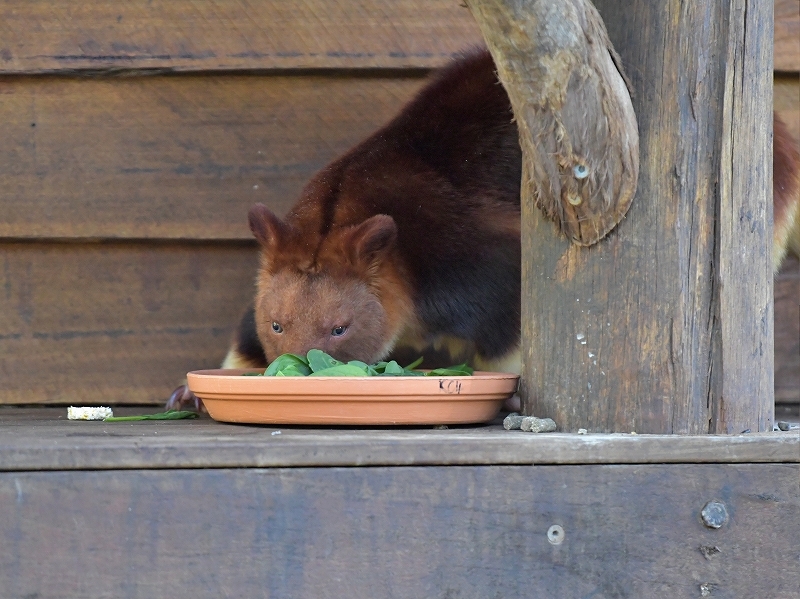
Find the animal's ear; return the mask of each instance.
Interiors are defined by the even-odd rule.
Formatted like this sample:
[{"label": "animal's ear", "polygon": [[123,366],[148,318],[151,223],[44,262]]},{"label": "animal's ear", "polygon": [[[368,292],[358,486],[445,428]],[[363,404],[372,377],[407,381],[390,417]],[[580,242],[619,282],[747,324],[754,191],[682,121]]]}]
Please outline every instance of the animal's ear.
[{"label": "animal's ear", "polygon": [[379,259],[394,246],[397,236],[397,227],[395,222],[389,215],[376,215],[353,227],[348,234],[347,242],[351,257],[355,263],[370,264]]},{"label": "animal's ear", "polygon": [[288,231],[288,226],[264,205],[259,203],[254,205],[250,210],[248,215],[249,225],[252,232],[257,240],[264,248],[273,250],[285,241]]}]

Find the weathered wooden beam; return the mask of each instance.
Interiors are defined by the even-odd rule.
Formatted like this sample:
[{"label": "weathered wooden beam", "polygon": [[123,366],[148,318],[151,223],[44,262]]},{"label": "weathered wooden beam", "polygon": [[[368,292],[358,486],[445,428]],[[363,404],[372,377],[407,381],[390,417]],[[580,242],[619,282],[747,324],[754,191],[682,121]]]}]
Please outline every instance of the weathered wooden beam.
[{"label": "weathered wooden beam", "polygon": [[791,257],[784,265],[774,283],[775,315],[775,394],[776,408],[781,404],[793,405],[800,412],[800,319],[798,319],[798,304],[800,300],[800,263],[797,258]]},{"label": "weathered wooden beam", "polygon": [[629,208],[636,186],[639,165],[638,136],[636,119],[618,57],[611,46],[600,16],[588,0],[520,2],[516,0],[477,0],[469,3],[493,56],[499,76],[509,95],[518,127],[523,156],[522,195],[533,200],[546,216],[556,222],[560,231],[578,245],[593,245],[617,225]]},{"label": "weathered wooden beam", "polygon": [[723,102],[721,140],[722,144],[719,169],[718,248],[716,277],[720,330],[716,369],[716,392],[711,395],[711,432],[738,432],[742,427],[769,431],[774,419],[774,290],[771,255],[773,232],[772,193],[772,144],[774,3],[749,0],[729,0],[727,47]]},{"label": "weathered wooden beam", "polygon": [[[351,428],[322,430],[305,427],[274,427],[220,424],[205,416],[198,420],[119,423],[89,422],[66,422],[66,407],[13,408],[0,406],[0,471],[88,470],[297,467],[524,465],[635,464],[672,463],[800,463],[800,436],[794,431],[739,435],[626,435],[550,433],[540,434],[504,430],[500,425],[454,428],[447,430],[418,429],[394,430],[370,430]],[[115,415],[142,414],[143,408],[115,407]]]},{"label": "weathered wooden beam", "polygon": [[419,73],[395,73],[387,76],[351,77],[324,76],[317,73],[289,76],[199,75],[81,79],[61,77],[16,77],[0,80],[0,209],[0,238],[29,239],[123,238],[218,239],[254,240],[245,218],[251,204],[262,201],[281,214],[290,206],[313,173],[390,119],[425,83]]},{"label": "weathered wooden beam", "polygon": [[[264,597],[302,599],[341,598],[364,599],[457,597],[465,599],[494,597],[625,598],[676,597],[760,597],[796,599],[800,580],[797,564],[799,527],[798,464],[654,465],[640,466],[501,466],[158,470],[0,473],[0,594],[5,598],[65,599],[163,597],[177,598]],[[719,518],[702,517],[704,507],[713,501]]]},{"label": "weathered wooden beam", "polygon": [[[773,418],[773,355],[771,250],[771,75],[772,3],[720,0],[692,4],[673,0],[639,0],[622,4],[603,0],[596,3],[632,83],[640,136],[640,174],[637,193],[626,219],[604,241],[590,248],[581,248],[560,237],[536,207],[529,188],[523,191],[523,368],[522,391],[524,412],[554,418],[563,430],[630,431],[657,433],[737,433],[743,430],[770,430]],[[533,3],[509,2],[515,11],[528,10]]]},{"label": "weathered wooden beam", "polygon": [[444,65],[464,47],[480,41],[480,34],[469,12],[451,0],[297,0],[289,3],[282,0],[217,0],[213,2],[132,0],[122,3],[111,0],[59,0],[7,0],[0,5],[0,23],[4,24],[0,58],[0,73],[112,73],[120,71],[146,72],[327,68],[430,68]]}]

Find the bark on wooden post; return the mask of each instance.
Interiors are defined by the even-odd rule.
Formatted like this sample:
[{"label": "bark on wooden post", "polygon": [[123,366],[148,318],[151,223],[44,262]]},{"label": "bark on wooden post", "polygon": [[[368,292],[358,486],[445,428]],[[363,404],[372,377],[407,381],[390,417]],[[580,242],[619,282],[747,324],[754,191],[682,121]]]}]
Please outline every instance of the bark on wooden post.
[{"label": "bark on wooden post", "polygon": [[[709,0],[700,4],[673,0],[634,0],[624,3],[600,0],[596,3],[632,84],[640,138],[640,173],[637,192],[627,218],[601,242],[585,249],[564,239],[535,206],[530,187],[523,182],[522,266],[523,372],[521,388],[524,412],[554,418],[562,430],[631,431],[650,433],[730,433],[771,430],[773,419],[773,357],[771,251],[772,227],[771,197],[772,3],[743,0]],[[491,47],[515,43],[511,36],[487,36],[487,30],[497,29],[498,14],[530,13],[541,2],[475,0],[469,3]],[[508,82],[499,70],[504,85],[536,84],[521,77]]]}]

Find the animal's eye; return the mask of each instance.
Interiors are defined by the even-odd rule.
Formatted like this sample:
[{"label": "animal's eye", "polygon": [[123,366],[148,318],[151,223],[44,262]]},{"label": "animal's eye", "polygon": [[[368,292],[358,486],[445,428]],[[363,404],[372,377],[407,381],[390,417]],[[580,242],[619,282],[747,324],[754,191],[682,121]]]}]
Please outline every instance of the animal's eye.
[{"label": "animal's eye", "polygon": [[339,325],[341,326],[334,327],[331,332],[332,337],[339,337],[343,335],[347,330],[347,326],[343,326]]},{"label": "animal's eye", "polygon": [[276,333],[281,333],[284,331],[283,330],[282,326],[278,323],[273,321],[271,327],[272,325],[272,330]]}]

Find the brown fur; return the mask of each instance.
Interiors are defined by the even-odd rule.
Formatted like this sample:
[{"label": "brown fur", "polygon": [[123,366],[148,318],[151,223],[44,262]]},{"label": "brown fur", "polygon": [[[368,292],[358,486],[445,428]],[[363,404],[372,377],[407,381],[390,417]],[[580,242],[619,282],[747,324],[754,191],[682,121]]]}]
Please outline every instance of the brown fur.
[{"label": "brown fur", "polygon": [[[254,312],[257,336],[268,358],[285,352],[300,353],[317,346],[340,359],[355,358],[369,362],[385,357],[399,340],[429,344],[446,337],[456,338],[483,357],[500,357],[517,347],[519,335],[519,210],[520,152],[508,97],[496,79],[489,53],[473,53],[444,71],[395,120],[313,177],[284,221],[260,205],[250,212],[250,226],[263,248]],[[340,338],[330,334],[339,325],[348,327]]]},{"label": "brown fur", "polygon": [[[411,292],[401,264],[396,255],[396,225],[392,219],[383,215],[373,216],[358,225],[337,227],[324,236],[308,235],[296,226],[282,222],[263,206],[258,204],[250,213],[251,228],[262,246],[261,263],[257,281],[255,307],[257,336],[267,356],[275,356],[285,353],[303,354],[315,347],[343,360],[359,359],[370,362],[386,355],[413,318]],[[321,218],[320,214],[313,215],[305,213],[305,221]],[[331,334],[339,327],[346,327],[342,335]],[[281,327],[279,332],[273,331],[273,322]]]}]

